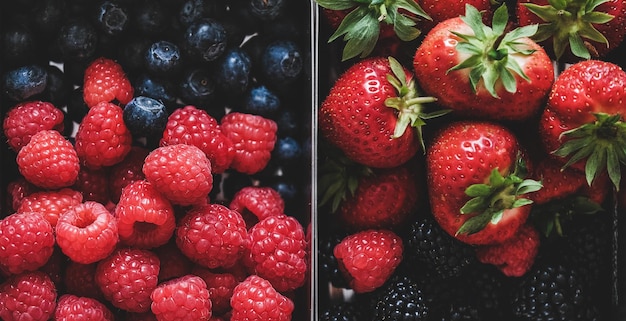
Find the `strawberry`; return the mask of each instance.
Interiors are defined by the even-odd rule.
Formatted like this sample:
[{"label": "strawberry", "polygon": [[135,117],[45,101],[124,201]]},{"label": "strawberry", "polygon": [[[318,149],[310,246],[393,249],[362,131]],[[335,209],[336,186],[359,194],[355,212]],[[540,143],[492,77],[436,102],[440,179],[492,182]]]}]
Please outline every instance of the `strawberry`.
[{"label": "strawberry", "polygon": [[101,102],[109,102],[118,103],[122,105],[126,104],[133,98],[134,90],[121,65],[112,59],[101,57],[92,61],[87,67],[84,74],[83,87],[83,98],[88,107],[94,106]]},{"label": "strawberry", "polygon": [[498,244],[479,246],[476,250],[476,254],[479,261],[485,264],[491,264],[496,266],[501,272],[507,276],[519,277],[525,275],[530,269],[534,262],[538,252],[540,244],[540,235],[534,226],[530,224],[524,224],[510,239]]},{"label": "strawberry", "polygon": [[494,122],[465,120],[452,123],[438,133],[430,145],[426,156],[427,176],[427,185],[431,208],[435,218],[444,230],[464,242],[471,244],[489,244],[500,243],[513,236],[519,227],[523,225],[528,217],[532,201],[523,197],[523,194],[538,190],[541,186],[539,182],[524,178],[527,171],[526,165],[527,158],[513,133],[505,127]]},{"label": "strawberry", "polygon": [[578,1],[572,0],[558,1],[540,0],[517,0],[517,13],[519,25],[539,24],[538,32],[532,38],[546,47],[551,56],[561,61],[571,63],[585,59],[597,59],[605,56],[622,42],[626,34],[626,2],[619,0],[603,0],[599,1],[593,0]]},{"label": "strawberry", "polygon": [[495,10],[491,27],[484,25],[481,13],[474,7],[467,3],[465,15],[443,21],[433,28],[425,37],[415,53],[413,65],[417,81],[426,94],[436,97],[442,106],[453,110],[455,114],[465,117],[504,120],[526,120],[537,114],[543,106],[554,79],[554,69],[551,61],[545,50],[530,38],[536,31],[537,26],[525,26],[505,33],[508,23],[508,12],[504,4]]},{"label": "strawberry", "polygon": [[592,185],[595,178],[606,173],[615,187],[619,189],[621,176],[620,164],[626,164],[626,154],[624,154],[626,129],[622,116],[626,111],[626,73],[619,66],[609,62],[594,60],[588,60],[573,64],[558,76],[550,93],[547,105],[542,114],[539,123],[539,129],[545,150],[553,155],[566,167],[570,166],[585,173],[588,185]]},{"label": "strawberry", "polygon": [[429,31],[439,23],[448,19],[455,18],[461,16],[465,13],[465,4],[470,4],[478,10],[484,13],[484,22],[490,19],[493,13],[492,4],[495,1],[487,0],[448,0],[444,1],[438,0],[416,0],[416,1],[428,15],[431,19],[423,19],[418,22],[418,26],[423,33]]},{"label": "strawberry", "polygon": [[[418,90],[415,86],[412,73],[393,58],[372,57],[360,61],[350,67],[336,81],[320,108],[319,113],[320,132],[327,141],[341,149],[349,159],[370,167],[386,168],[399,166],[414,156],[423,143],[421,136],[421,128],[425,124],[424,120],[444,114],[445,111],[424,112],[422,104],[434,101],[431,97],[418,97]],[[416,128],[409,130],[409,125]]]}]

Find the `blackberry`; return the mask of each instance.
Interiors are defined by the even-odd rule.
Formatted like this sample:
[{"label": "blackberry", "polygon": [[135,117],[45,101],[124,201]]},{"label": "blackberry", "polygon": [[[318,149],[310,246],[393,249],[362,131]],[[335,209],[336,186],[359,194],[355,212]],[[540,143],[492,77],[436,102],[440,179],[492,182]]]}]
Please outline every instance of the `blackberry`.
[{"label": "blackberry", "polygon": [[384,285],[372,294],[372,303],[373,311],[371,320],[390,320],[388,321],[399,320],[407,321],[416,320],[428,320],[430,309],[429,302],[425,296],[418,282],[412,277],[400,274],[396,274]]},{"label": "blackberry", "polygon": [[435,317],[432,318],[433,321],[487,321],[492,319],[486,319],[482,316],[479,309],[472,305],[468,303],[463,303],[451,302],[445,306],[445,308],[438,312]]},{"label": "blackberry", "polygon": [[346,236],[346,232],[332,231],[327,233],[320,233],[318,244],[319,247],[318,252],[318,267],[322,282],[326,281],[331,282],[332,285],[338,288],[348,288],[349,286],[347,281],[342,274],[340,270],[336,259],[333,253],[334,247]]},{"label": "blackberry", "polygon": [[509,303],[507,299],[507,292],[510,288],[513,282],[507,277],[495,266],[488,264],[478,264],[470,269],[466,269],[463,274],[458,277],[458,281],[455,282],[456,286],[457,296],[462,298],[459,300],[460,306],[467,306],[478,310],[478,313],[484,321],[494,320],[508,320],[511,316],[506,312],[510,311]]},{"label": "blackberry", "polygon": [[337,303],[327,306],[320,311],[319,321],[359,321],[363,320],[360,311],[360,307],[358,307],[354,304],[349,302],[340,302],[342,303]]}]

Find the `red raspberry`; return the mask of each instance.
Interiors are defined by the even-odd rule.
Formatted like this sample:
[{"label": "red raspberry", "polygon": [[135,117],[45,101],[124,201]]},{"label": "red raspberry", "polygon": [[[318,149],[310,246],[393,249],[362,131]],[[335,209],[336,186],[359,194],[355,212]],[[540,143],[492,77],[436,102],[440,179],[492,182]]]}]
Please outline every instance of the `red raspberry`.
[{"label": "red raspberry", "polygon": [[74,189],[82,193],[84,201],[95,201],[105,205],[110,201],[108,184],[109,176],[107,168],[92,169],[85,166],[81,166],[77,180],[73,186]]},{"label": "red raspberry", "polygon": [[71,143],[56,130],[44,130],[37,133],[32,136],[30,142],[19,151],[17,157],[18,169],[27,181],[39,187],[50,189],[56,189],[71,186],[76,181],[80,167],[77,153]]},{"label": "red raspberry", "polygon": [[106,299],[114,306],[120,309],[131,312],[145,312],[149,311],[151,302],[150,295],[157,286],[160,267],[160,261],[156,254],[148,250],[128,248],[120,248],[115,250],[112,254],[98,263],[95,276],[96,282]]},{"label": "red raspberry", "polygon": [[180,144],[159,147],[150,152],[146,158],[142,170],[147,180],[153,184],[153,186],[174,204],[183,205],[203,204],[207,202],[209,193],[212,189],[213,179],[210,162],[204,153],[198,148],[192,145]]},{"label": "red raspberry", "polygon": [[233,291],[239,282],[233,274],[225,272],[226,273],[218,273],[203,267],[197,266],[192,269],[192,274],[199,276],[205,281],[209,292],[213,307],[213,315],[221,315],[227,312],[231,309],[230,304],[230,299],[232,296]]},{"label": "red raspberry", "polygon": [[294,307],[293,301],[281,294],[273,288],[270,282],[256,275],[251,275],[234,288],[232,297],[230,302],[232,307],[232,313],[230,321],[249,321],[253,320],[262,321],[290,321],[293,313]]},{"label": "red raspberry", "polygon": [[169,117],[162,137],[160,141],[160,146],[165,146],[177,144],[184,144],[193,145],[201,149],[206,155],[211,162],[212,169],[214,173],[222,173],[229,168],[234,156],[235,151],[232,142],[224,135],[217,120],[208,114],[205,110],[199,109],[194,106],[184,106],[186,107],[176,109]]},{"label": "red raspberry", "polygon": [[526,224],[518,229],[514,236],[501,243],[490,245],[481,246],[476,249],[476,254],[479,261],[485,264],[490,264],[495,265],[504,275],[512,277],[519,277],[524,275],[530,269],[534,262],[538,252],[540,243],[540,235],[533,225]]},{"label": "red raspberry", "polygon": [[0,284],[0,319],[7,321],[21,321],[25,320],[34,321],[48,321],[53,315],[56,305],[57,294],[55,286],[47,274],[39,271],[34,271],[15,275],[7,279],[4,283]]},{"label": "red raspberry", "polygon": [[223,117],[221,121],[222,130],[229,139],[233,142],[235,150],[235,155],[231,164],[231,168],[239,172],[246,174],[255,174],[265,168],[269,161],[277,138],[277,125],[273,120],[257,115],[235,112],[231,112]]},{"label": "red raspberry", "polygon": [[170,202],[147,181],[143,180],[137,180],[124,187],[119,201],[114,212],[117,219],[117,223],[120,240],[123,244],[134,247],[148,249],[160,246],[166,243],[172,236],[176,227],[174,210]]},{"label": "red raspberry", "polygon": [[144,163],[145,157],[149,154],[150,150],[146,148],[137,146],[133,146],[128,154],[123,161],[110,167],[109,174],[109,180],[108,185],[111,199],[114,203],[118,202],[123,188],[133,181],[146,179],[144,173],[143,175],[142,168]]},{"label": "red raspberry", "polygon": [[176,244],[173,237],[169,242],[153,250],[157,255],[162,263],[160,267],[159,278],[159,282],[161,282],[191,274],[193,264],[180,250]]},{"label": "red raspberry", "polygon": [[97,263],[83,264],[76,262],[70,260],[66,265],[64,277],[64,284],[66,293],[73,294],[82,297],[88,297],[100,300],[105,299],[99,287],[95,282],[95,274],[97,266]]},{"label": "red raspberry", "polygon": [[239,213],[219,204],[207,204],[203,206],[197,206],[189,210],[180,222],[176,234],[176,242],[181,251],[194,262],[205,267],[212,268],[233,266],[242,256],[249,242],[248,235],[244,221]]},{"label": "red raspberry", "polygon": [[352,289],[357,293],[371,292],[385,283],[385,282],[392,274],[402,259],[403,246],[401,238],[392,231],[383,229],[371,229],[358,232],[347,236],[333,250],[341,271],[349,282]]},{"label": "red raspberry", "polygon": [[22,202],[24,197],[42,189],[27,181],[24,177],[19,177],[11,182],[7,185],[7,200],[8,208],[12,209],[15,211],[17,211]]},{"label": "red raspberry", "polygon": [[307,275],[306,242],[304,230],[300,223],[293,217],[284,215],[270,216],[260,221],[249,230],[250,240],[250,245],[246,259],[247,266],[251,268],[254,273],[270,281],[275,289],[282,292],[293,290],[300,287],[304,284]]},{"label": "red raspberry", "polygon": [[57,243],[65,255],[67,255],[73,261],[85,264],[94,263],[108,256],[115,248],[118,242],[118,232],[117,223],[114,216],[101,204],[93,201],[87,201],[74,207],[61,215],[57,223],[56,230],[56,237]]},{"label": "red raspberry", "polygon": [[64,127],[64,116],[63,112],[51,103],[42,101],[29,101],[20,103],[15,106],[6,114],[3,124],[3,129],[9,145],[14,151],[18,151],[30,141],[32,135],[42,130],[56,130],[63,133]]},{"label": "red raspberry", "polygon": [[111,166],[122,161],[131,150],[132,136],[125,124],[123,120],[123,112],[122,108],[112,103],[102,102],[90,108],[88,112],[83,119],[78,128],[75,139],[76,151],[79,157],[87,167],[96,169],[105,166]]},{"label": "red raspberry", "polygon": [[160,284],[151,294],[151,310],[155,315],[159,321],[191,321],[210,320],[212,313],[212,304],[207,287],[202,278],[192,275],[187,275],[182,277],[170,280]]},{"label": "red raspberry", "polygon": [[247,186],[235,193],[229,205],[231,209],[239,212],[247,222],[247,226],[250,227],[257,223],[260,220],[270,216],[280,215],[284,214],[285,204],[281,195],[274,189],[270,187]]},{"label": "red raspberry", "polygon": [[35,212],[24,212],[10,215],[0,220],[0,269],[10,274],[17,274],[27,271],[33,271],[38,269],[44,265],[52,255],[54,246],[54,236],[52,227],[48,221],[41,215]]},{"label": "red raspberry", "polygon": [[123,69],[116,61],[107,58],[101,57],[92,61],[86,69],[84,73],[83,90],[83,98],[88,107],[92,107],[102,102],[118,102],[123,105],[127,104],[133,97],[134,90]]},{"label": "red raspberry", "polygon": [[76,296],[71,294],[63,294],[59,299],[54,314],[54,321],[76,321],[78,320],[111,321],[115,320],[113,313],[101,302],[93,298]]},{"label": "red raspberry", "polygon": [[77,205],[83,203],[82,194],[74,189],[68,188],[63,188],[59,190],[39,191],[24,197],[17,210],[18,213],[23,212],[37,212],[43,215],[46,220],[50,223],[53,228],[55,227],[60,216],[68,210]]},{"label": "red raspberry", "polygon": [[54,246],[53,251],[50,257],[43,266],[37,270],[47,274],[55,285],[58,288],[63,285],[63,276],[65,273],[67,258],[62,252],[58,246]]}]

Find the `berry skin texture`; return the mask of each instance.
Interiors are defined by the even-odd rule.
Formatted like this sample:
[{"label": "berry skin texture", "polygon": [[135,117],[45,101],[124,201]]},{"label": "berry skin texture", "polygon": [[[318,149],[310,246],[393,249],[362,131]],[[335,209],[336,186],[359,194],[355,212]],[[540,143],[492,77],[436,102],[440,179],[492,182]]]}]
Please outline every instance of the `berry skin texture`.
[{"label": "berry skin texture", "polygon": [[192,269],[191,274],[199,276],[205,281],[212,304],[212,311],[214,316],[218,315],[222,315],[230,310],[230,300],[232,296],[234,288],[240,283],[233,274],[227,272],[221,273],[216,273],[206,268],[196,266]]},{"label": "berry skin texture", "polygon": [[244,259],[245,263],[254,273],[271,282],[273,287],[280,292],[286,292],[300,287],[305,284],[307,273],[307,244],[303,227],[294,217],[285,215],[269,216],[260,221],[249,230],[250,240],[250,246]]},{"label": "berry skin texture", "polygon": [[49,189],[56,189],[70,186],[74,184],[78,176],[80,166],[78,154],[71,143],[56,130],[44,130],[37,133],[31,137],[31,141],[18,152],[17,159],[18,169],[27,181],[39,187]]},{"label": "berry skin texture", "polygon": [[201,277],[193,275],[187,275],[182,277],[170,280],[160,284],[151,294],[151,310],[155,315],[158,321],[195,321],[210,320],[212,315],[212,304],[206,284]]},{"label": "berry skin texture", "polygon": [[143,180],[137,180],[124,187],[119,201],[116,206],[114,214],[116,218],[120,240],[123,244],[134,247],[148,249],[164,245],[170,239],[174,232],[176,225],[173,207],[170,202],[147,181]]},{"label": "berry skin texture", "polygon": [[533,225],[526,224],[519,229],[513,237],[503,242],[498,244],[481,246],[477,248],[476,253],[478,260],[485,264],[491,264],[497,266],[506,276],[513,277],[518,277],[522,276],[528,272],[534,262],[540,246],[540,235]]},{"label": "berry skin texture", "polygon": [[10,274],[17,274],[27,271],[33,271],[38,269],[44,265],[52,255],[54,244],[54,238],[52,226],[43,216],[36,212],[25,212],[9,215],[0,221],[0,272],[4,271]]},{"label": "berry skin texture", "polygon": [[123,105],[127,104],[133,97],[134,91],[132,86],[120,64],[113,60],[101,57],[94,60],[85,70],[83,86],[83,98],[88,107],[92,107],[102,102],[118,102]]},{"label": "berry skin texture", "polygon": [[174,204],[185,205],[203,204],[207,202],[209,193],[211,191],[213,182],[211,163],[202,150],[195,146],[183,144],[177,144],[173,145],[158,147],[149,153],[145,160],[142,170],[147,180],[160,192]]},{"label": "berry skin texture", "polygon": [[76,151],[80,159],[87,167],[95,169],[102,167],[114,165],[122,161],[131,150],[132,136],[124,122],[122,108],[112,103],[102,102],[91,107],[79,126],[76,135]]},{"label": "berry skin texture", "polygon": [[151,301],[150,296],[152,292],[158,286],[158,278],[160,267],[160,261],[157,255],[148,250],[129,248],[118,248],[111,255],[99,262],[96,269],[95,280],[102,292],[105,298],[114,306],[120,309],[130,312],[146,312],[150,310]]},{"label": "berry skin texture", "polygon": [[114,314],[101,302],[93,298],[85,297],[81,297],[71,294],[64,294],[59,299],[54,314],[54,321],[76,321],[80,320],[87,321],[114,321]]},{"label": "berry skin texture", "polygon": [[239,213],[219,204],[208,204],[197,206],[189,210],[181,220],[176,231],[176,244],[184,254],[194,262],[204,267],[211,268],[221,267],[226,268],[233,266],[242,256],[250,241],[244,220]]},{"label": "berry skin texture", "polygon": [[357,293],[364,293],[373,291],[383,285],[393,273],[402,259],[403,251],[402,239],[392,231],[384,229],[371,229],[354,233],[344,238],[340,243],[336,245],[333,252],[344,275],[349,281],[351,288]]},{"label": "berry skin texture", "polygon": [[9,145],[14,151],[18,151],[29,142],[32,135],[42,130],[48,130],[53,129],[63,133],[64,125],[64,115],[62,111],[49,102],[41,101],[26,101],[18,104],[11,109],[6,115],[3,122],[3,129]]},{"label": "berry skin texture", "polygon": [[260,220],[273,216],[284,214],[285,207],[285,203],[281,195],[274,189],[270,187],[249,186],[243,188],[235,193],[229,205],[229,208],[240,213],[247,222],[248,227],[250,227]]},{"label": "berry skin texture", "polygon": [[133,146],[125,159],[119,163],[109,168],[109,180],[108,185],[111,199],[114,203],[118,202],[123,188],[127,185],[136,180],[141,180],[145,179],[145,175],[143,174],[142,169],[145,157],[149,154],[150,150],[146,148],[137,146]]},{"label": "berry skin texture", "polygon": [[221,121],[222,130],[233,143],[235,150],[235,155],[232,163],[231,168],[239,172],[250,175],[257,173],[266,167],[271,157],[271,153],[277,140],[277,124],[272,120],[257,115],[235,112],[231,112],[223,117]]},{"label": "berry skin texture", "polygon": [[118,233],[117,223],[114,216],[102,204],[92,201],[85,201],[85,202],[72,208],[60,216],[55,229],[57,243],[61,250],[66,255],[73,261],[84,264],[94,263],[105,258],[112,253],[118,243],[119,238]]},{"label": "berry skin texture", "polygon": [[56,306],[57,292],[54,284],[48,275],[39,271],[34,271],[15,275],[10,277],[0,285],[0,318],[4,321],[21,321],[25,320],[34,321],[47,321],[53,316]]},{"label": "berry skin texture", "polygon": [[290,321],[294,308],[294,303],[288,298],[284,296],[274,289],[270,282],[257,275],[250,275],[235,287],[230,302],[232,307],[232,311],[230,321]]},{"label": "berry skin texture", "polygon": [[84,201],[81,193],[71,188],[64,188],[59,190],[41,191],[35,192],[23,198],[16,212],[38,212],[50,223],[53,228],[56,227],[59,217],[68,210]]}]

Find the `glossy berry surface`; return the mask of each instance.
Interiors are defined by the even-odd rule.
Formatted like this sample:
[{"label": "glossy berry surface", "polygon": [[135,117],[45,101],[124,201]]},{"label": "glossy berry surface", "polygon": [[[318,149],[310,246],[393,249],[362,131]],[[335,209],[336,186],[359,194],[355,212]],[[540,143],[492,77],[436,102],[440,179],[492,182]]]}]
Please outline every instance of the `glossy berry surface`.
[{"label": "glossy berry surface", "polygon": [[220,22],[211,18],[203,18],[194,21],[188,26],[184,34],[183,46],[188,54],[196,60],[202,62],[210,62],[215,60],[225,52],[228,42],[226,31]]},{"label": "glossy berry surface", "polygon": [[3,77],[3,92],[11,99],[15,101],[22,101],[33,97],[38,94],[42,93],[45,89],[47,84],[47,73],[46,69],[39,65],[35,64],[28,64],[30,65],[21,66],[6,72]]},{"label": "glossy berry surface", "polygon": [[167,120],[168,114],[165,105],[159,101],[150,97],[140,96],[136,96],[124,106],[123,116],[124,122],[131,133],[136,137],[144,137],[157,135],[163,132]]}]

